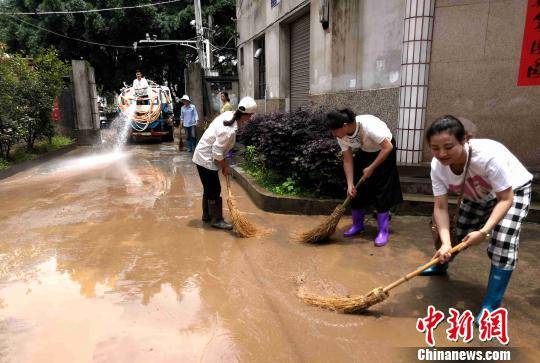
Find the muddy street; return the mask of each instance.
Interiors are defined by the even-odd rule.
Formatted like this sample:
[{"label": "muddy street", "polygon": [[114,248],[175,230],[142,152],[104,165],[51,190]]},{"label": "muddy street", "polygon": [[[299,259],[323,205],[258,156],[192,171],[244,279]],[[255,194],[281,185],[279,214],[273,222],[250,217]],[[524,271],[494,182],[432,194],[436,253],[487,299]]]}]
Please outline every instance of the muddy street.
[{"label": "muddy street", "polygon": [[[241,240],[232,234],[210,228],[200,221],[202,187],[189,153],[179,153],[173,144],[130,145],[121,153],[106,153],[84,147],[0,182],[0,362],[123,362],[308,361],[327,362],[408,361],[416,356],[416,347],[425,346],[424,337],[415,330],[417,318],[424,317],[429,304],[447,312],[449,307],[476,312],[484,293],[490,265],[483,246],[460,253],[447,277],[419,277],[394,290],[389,299],[362,315],[343,315],[305,305],[295,296],[299,287],[319,294],[363,294],[376,287],[388,284],[430,259],[432,252],[427,218],[400,216],[393,218],[391,242],[384,248],[374,248],[372,240],[376,234],[375,221],[369,218],[367,230],[360,237],[319,246],[300,245],[289,240],[290,231],[317,225],[325,216],[280,215],[259,211],[239,185],[232,182],[238,205],[255,222],[272,230],[268,236]],[[540,361],[540,289],[536,280],[540,273],[540,225],[528,224],[523,229],[519,263],[504,300],[509,312],[510,345],[523,361]],[[442,326],[434,332],[438,346],[464,346],[501,347],[497,342],[450,343]],[[348,217],[341,220],[336,236],[340,236],[349,222]]]}]

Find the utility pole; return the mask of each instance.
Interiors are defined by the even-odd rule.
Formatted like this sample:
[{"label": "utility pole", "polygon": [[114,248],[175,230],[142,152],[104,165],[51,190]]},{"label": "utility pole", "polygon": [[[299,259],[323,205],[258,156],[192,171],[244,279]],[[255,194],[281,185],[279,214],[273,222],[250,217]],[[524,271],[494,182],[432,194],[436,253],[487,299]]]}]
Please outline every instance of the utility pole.
[{"label": "utility pole", "polygon": [[213,17],[212,15],[208,15],[208,32],[206,40],[205,38],[206,44],[206,52],[208,59],[208,63],[209,69],[213,69],[213,56],[212,52],[211,45],[213,41]]},{"label": "utility pole", "polygon": [[202,12],[200,0],[194,0],[195,16],[195,22],[197,38],[197,49],[198,47],[199,60],[203,69],[209,69],[208,64],[205,55],[204,33],[202,23]]},{"label": "utility pole", "polygon": [[157,40],[155,34],[152,39],[148,33],[146,35],[146,39],[134,42],[133,47],[136,52],[137,48],[137,43],[173,43],[193,48],[197,50],[200,63],[203,70],[207,73],[213,66],[213,59],[211,46],[211,42],[213,22],[213,17],[209,15],[208,20],[209,24],[209,28],[206,28],[207,32],[207,37],[204,32],[205,30],[202,23],[202,15],[201,0],[194,0],[195,19],[196,37],[197,41],[179,40]]}]

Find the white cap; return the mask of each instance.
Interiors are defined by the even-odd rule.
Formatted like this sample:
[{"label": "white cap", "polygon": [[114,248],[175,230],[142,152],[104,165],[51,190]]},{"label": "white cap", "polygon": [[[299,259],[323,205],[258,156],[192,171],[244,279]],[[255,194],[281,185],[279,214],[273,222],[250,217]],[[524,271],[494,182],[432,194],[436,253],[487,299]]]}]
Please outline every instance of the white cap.
[{"label": "white cap", "polygon": [[257,105],[254,99],[248,96],[243,98],[242,98],[238,105],[238,110],[243,113],[251,114],[255,113],[257,109]]},{"label": "white cap", "polygon": [[188,95],[183,95],[181,99],[182,100],[186,100],[190,102],[190,99]]}]

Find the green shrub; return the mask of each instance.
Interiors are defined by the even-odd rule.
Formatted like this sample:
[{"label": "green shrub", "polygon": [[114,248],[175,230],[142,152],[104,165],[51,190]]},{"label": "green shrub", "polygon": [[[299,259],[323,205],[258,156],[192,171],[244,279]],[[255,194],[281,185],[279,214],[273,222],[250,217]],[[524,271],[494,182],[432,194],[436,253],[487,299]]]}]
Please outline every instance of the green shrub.
[{"label": "green shrub", "polygon": [[304,188],[299,185],[298,181],[290,177],[284,177],[273,170],[273,169],[265,167],[261,157],[254,146],[250,145],[245,148],[243,156],[244,160],[241,165],[246,172],[255,179],[257,183],[266,189],[278,195],[299,196],[305,196],[310,197],[317,196],[313,189]]},{"label": "green shrub", "polygon": [[302,192],[298,185],[296,181],[289,177],[289,178],[280,185],[274,187],[273,190],[276,194],[287,195],[300,195],[303,193]]},{"label": "green shrub", "polygon": [[7,168],[11,166],[11,164],[9,162],[2,158],[0,158],[0,170],[2,170]]},{"label": "green shrub", "polygon": [[47,152],[57,150],[72,144],[74,141],[71,139],[67,137],[56,135],[51,138],[51,142],[45,141],[40,142],[36,144],[36,151],[39,153]]},{"label": "green shrub", "polygon": [[47,140],[42,140],[36,143],[35,147],[32,152],[28,152],[25,147],[20,146],[13,149],[10,153],[9,157],[9,161],[2,157],[0,157],[0,170],[5,169],[15,164],[21,163],[25,161],[35,159],[41,154],[52,151],[57,150],[72,144],[75,141],[66,137],[56,135],[51,138],[51,143]]}]

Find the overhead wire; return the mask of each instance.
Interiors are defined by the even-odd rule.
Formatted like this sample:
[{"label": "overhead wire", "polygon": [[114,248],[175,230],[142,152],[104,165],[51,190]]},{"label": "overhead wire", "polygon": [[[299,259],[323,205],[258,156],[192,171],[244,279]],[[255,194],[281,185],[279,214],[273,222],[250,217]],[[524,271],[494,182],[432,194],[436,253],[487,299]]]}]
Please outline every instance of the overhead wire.
[{"label": "overhead wire", "polygon": [[229,40],[224,44],[226,45],[221,46],[217,46],[213,44],[211,44],[214,49],[217,50],[228,49],[232,50],[236,50],[236,48],[228,47],[227,46],[231,40],[236,36],[234,35],[229,38]]},{"label": "overhead wire", "polygon": [[[100,46],[105,47],[116,48],[129,49],[133,49],[133,46],[121,45],[108,44],[91,41],[86,40],[78,38],[71,37],[51,30],[31,23],[24,20],[18,17],[9,15],[9,18],[13,19],[26,25],[33,27],[42,31],[48,32],[57,36],[76,41],[88,44]],[[137,46],[137,48],[154,48],[167,46],[174,45],[174,43],[168,43],[166,44],[155,45],[141,46]]]},{"label": "overhead wire", "polygon": [[[71,14],[90,13],[137,8],[162,5],[178,2],[182,0],[171,0],[163,2],[144,4],[129,6],[108,8],[81,10],[59,11],[49,11],[41,12],[37,11],[31,12],[0,12],[0,15],[6,15],[11,18],[24,24],[35,28],[70,40],[82,42],[87,44],[105,47],[129,49],[133,49],[133,46],[108,44],[96,42],[68,36],[34,24],[33,24],[13,15],[42,15],[65,14]],[[233,50],[237,48],[226,47],[229,42],[235,37],[233,36],[226,42],[224,46],[218,46],[211,44],[215,51],[225,49]],[[137,46],[137,48],[155,48],[175,45],[175,43],[166,43],[168,44],[152,45],[147,45]],[[195,37],[188,40],[197,39]]]},{"label": "overhead wire", "polygon": [[0,15],[44,15],[67,14],[71,14],[92,13],[110,11],[139,8],[157,6],[161,5],[165,5],[182,1],[183,0],[171,0],[167,1],[154,3],[143,4],[130,6],[117,7],[97,9],[77,10],[53,11],[38,11],[37,9],[33,12],[0,12]]}]

